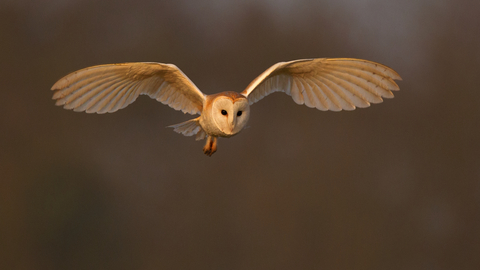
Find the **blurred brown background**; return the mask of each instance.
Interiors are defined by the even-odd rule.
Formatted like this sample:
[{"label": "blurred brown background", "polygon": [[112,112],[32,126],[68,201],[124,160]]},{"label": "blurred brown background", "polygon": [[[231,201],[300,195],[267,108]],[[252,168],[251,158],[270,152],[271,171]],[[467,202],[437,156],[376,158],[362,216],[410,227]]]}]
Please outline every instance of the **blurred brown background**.
[{"label": "blurred brown background", "polygon": [[[174,1],[20,0],[0,0],[0,148],[0,269],[480,269],[480,90],[477,84],[480,72],[480,1],[463,0],[400,0],[272,1],[178,0]],[[403,78],[395,98],[369,108],[340,113],[323,112],[296,105],[288,95],[276,93],[252,106],[250,127],[234,138],[219,140],[219,151],[210,159],[202,153],[203,144],[164,127],[192,118],[144,96],[125,109],[113,114],[99,115],[76,113],[54,106],[50,87],[61,77],[74,70],[98,64],[140,61],[175,63],[207,94],[228,90],[242,91],[250,81],[275,62],[312,57],[354,57],[380,62],[397,70]]]}]

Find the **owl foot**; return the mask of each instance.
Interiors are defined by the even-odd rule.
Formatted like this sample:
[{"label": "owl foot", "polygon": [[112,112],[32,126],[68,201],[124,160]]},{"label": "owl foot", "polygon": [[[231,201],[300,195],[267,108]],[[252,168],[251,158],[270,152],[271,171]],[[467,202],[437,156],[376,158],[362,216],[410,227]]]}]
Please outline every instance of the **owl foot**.
[{"label": "owl foot", "polygon": [[213,155],[213,153],[215,153],[217,149],[217,139],[216,137],[208,136],[207,141],[203,149],[204,154],[208,155],[209,156]]}]

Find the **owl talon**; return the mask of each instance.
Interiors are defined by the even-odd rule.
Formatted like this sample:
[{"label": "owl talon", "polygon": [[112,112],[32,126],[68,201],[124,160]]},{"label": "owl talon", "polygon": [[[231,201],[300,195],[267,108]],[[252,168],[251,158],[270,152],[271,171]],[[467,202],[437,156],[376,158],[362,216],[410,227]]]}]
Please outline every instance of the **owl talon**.
[{"label": "owl talon", "polygon": [[205,145],[203,149],[204,154],[211,156],[216,152],[217,148],[217,138],[215,137],[209,136]]}]

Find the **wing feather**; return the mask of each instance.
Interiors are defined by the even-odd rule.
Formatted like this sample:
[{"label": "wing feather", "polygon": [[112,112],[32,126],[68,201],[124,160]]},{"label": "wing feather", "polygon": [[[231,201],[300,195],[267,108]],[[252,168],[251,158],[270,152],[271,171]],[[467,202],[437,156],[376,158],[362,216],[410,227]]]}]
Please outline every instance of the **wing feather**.
[{"label": "wing feather", "polygon": [[298,81],[298,79],[294,78],[292,82],[292,97],[297,104],[304,104],[304,99],[302,93],[301,95],[302,89],[301,91],[301,86]]},{"label": "wing feather", "polygon": [[400,90],[394,80],[401,80],[399,74],[387,66],[374,62],[360,59],[344,58],[330,59],[324,58],[306,59],[278,63],[272,66],[252,81],[242,94],[248,98],[250,105],[275,92],[284,92],[292,97],[297,104],[304,104],[309,107],[315,107],[320,110],[330,110],[334,111],[347,110],[353,110],[357,107],[368,107],[372,103],[380,103],[385,98],[393,98],[393,91]]},{"label": "wing feather", "polygon": [[[109,100],[105,105],[101,111],[101,113],[112,112],[113,112],[113,107],[117,104],[122,102],[128,97],[135,93],[134,90],[137,85],[138,84],[131,82],[133,83],[130,83]],[[139,96],[137,95],[136,94],[135,98]]]},{"label": "wing feather", "polygon": [[133,84],[135,82],[127,81],[122,81],[122,83],[116,87],[113,91],[109,92],[102,91],[102,96],[96,100],[95,104],[91,107],[90,106],[89,111],[86,112],[88,113],[96,113],[94,112],[100,113],[106,105],[112,99],[119,93],[123,91],[129,87],[129,85]]},{"label": "wing feather", "polygon": [[[324,106],[328,109],[333,111],[337,111],[341,110],[340,102],[337,99],[331,91],[327,88],[322,88],[321,91],[324,97],[324,101],[325,105]],[[312,79],[312,83],[314,83],[313,81]],[[311,77],[314,78],[316,77]]]},{"label": "wing feather", "polygon": [[325,97],[322,92],[318,90],[318,88],[313,80],[309,79],[305,79],[310,87],[310,91],[311,90],[314,102],[315,108],[322,108],[323,110],[327,110],[325,99]]},{"label": "wing feather", "polygon": [[370,106],[370,103],[363,98],[355,89],[346,89],[336,84],[324,77],[320,77],[322,78],[319,78],[331,91],[337,93],[343,92],[344,93],[349,93],[349,97],[353,103],[356,107],[364,108]]},{"label": "wing feather", "polygon": [[357,69],[364,70],[374,73],[380,73],[383,77],[387,77],[391,78],[395,80],[402,80],[399,74],[392,69],[384,65],[374,62],[366,60],[359,59],[343,58],[335,58],[331,59],[328,59],[328,64],[336,66],[342,66],[349,67]]},{"label": "wing feather", "polygon": [[82,91],[83,90],[87,90],[99,85],[100,84],[110,80],[113,75],[107,76],[98,75],[94,77],[90,77],[77,82],[72,83],[65,91],[56,91],[53,96],[54,99],[62,99],[75,98],[75,95],[79,95],[77,93]]},{"label": "wing feather", "polygon": [[139,84],[134,84],[124,93],[126,94],[117,94],[117,95],[106,107],[106,111],[109,112],[114,112],[121,108],[125,105],[125,106],[135,101],[138,96],[137,90],[139,86]]},{"label": "wing feather", "polygon": [[120,78],[118,78],[120,79],[109,87],[107,85],[105,90],[102,88],[98,88],[95,95],[87,101],[84,108],[87,113],[95,113],[99,105],[96,105],[100,102],[109,94],[113,92],[118,92],[124,85],[128,83],[128,81],[125,81]]},{"label": "wing feather", "polygon": [[100,113],[113,112],[123,108],[132,103],[140,95],[146,95],[177,110],[192,114],[202,113],[205,96],[182,71],[172,64],[150,63],[139,62],[135,63],[114,64],[95,66],[76,71],[64,77],[55,83],[52,88],[54,92],[53,97],[56,101],[56,105],[77,111],[85,111],[89,113]]},{"label": "wing feather", "polygon": [[299,81],[302,85],[303,93],[305,104],[307,107],[311,108],[315,108],[315,100],[311,89],[309,84],[308,83],[305,79],[300,79]]},{"label": "wing feather", "polygon": [[134,84],[135,86],[135,82],[129,82],[121,88],[105,97],[100,103],[99,109],[97,113],[101,114],[109,112],[110,110],[111,105],[118,101],[122,96],[128,95],[129,91]]},{"label": "wing feather", "polygon": [[329,74],[325,74],[324,77],[326,79],[348,91],[353,93],[361,97],[370,103],[378,103],[383,101],[380,97],[373,94],[365,89],[352,87],[351,85],[344,81],[336,77]]},{"label": "wing feather", "polygon": [[79,108],[82,108],[93,98],[100,92],[105,88],[107,88],[116,83],[122,80],[120,79],[114,79],[112,80],[108,78],[106,79],[98,80],[90,85],[84,89],[77,91],[74,95],[73,93],[62,100],[66,102],[69,99],[74,100],[68,104],[77,111],[84,111]]},{"label": "wing feather", "polygon": [[[349,110],[353,110],[355,107],[352,103],[349,98],[346,97],[345,93],[341,91],[342,92],[336,93],[338,92],[333,91],[326,85],[317,78],[313,77],[312,78],[313,81],[316,82],[316,86],[318,90],[318,92],[322,94],[324,101],[324,103],[326,103],[327,96],[327,92],[333,94],[331,95],[335,95],[340,109]],[[325,108],[324,110],[328,110],[327,104],[325,104]]]},{"label": "wing feather", "polygon": [[324,92],[324,91],[320,86],[317,80],[316,81],[314,77],[308,79],[311,80],[314,87],[313,89],[318,100],[318,102],[316,108],[323,111],[327,111],[328,109],[328,105],[327,98]]},{"label": "wing feather", "polygon": [[338,78],[348,82],[358,87],[362,88],[379,96],[381,96],[387,98],[393,98],[393,93],[387,88],[382,87],[362,78],[356,77],[355,76],[350,74],[337,71],[332,71],[331,74],[332,75]]},{"label": "wing feather", "polygon": [[334,70],[347,73],[360,78],[364,79],[387,89],[395,90],[399,90],[398,85],[391,79],[386,77],[382,77],[381,75],[371,72],[365,70],[355,69],[347,67],[331,67],[324,70],[330,70],[330,71]]}]

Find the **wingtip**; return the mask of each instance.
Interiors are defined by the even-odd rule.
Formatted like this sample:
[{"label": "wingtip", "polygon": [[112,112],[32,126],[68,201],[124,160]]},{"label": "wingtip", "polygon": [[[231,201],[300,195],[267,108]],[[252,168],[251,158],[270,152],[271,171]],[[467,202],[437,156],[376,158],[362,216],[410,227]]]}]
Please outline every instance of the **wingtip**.
[{"label": "wingtip", "polygon": [[391,75],[390,73],[390,77],[394,80],[402,81],[403,80],[401,76],[396,71],[389,67],[388,67],[390,71]]},{"label": "wingtip", "polygon": [[64,78],[63,78],[59,80],[51,87],[51,90],[60,90],[66,87],[66,84],[69,82]]},{"label": "wingtip", "polygon": [[389,90],[392,91],[399,91],[400,89],[400,88],[396,82],[395,82],[393,78],[392,80],[390,80],[392,84],[390,85]]},{"label": "wingtip", "polygon": [[61,88],[57,85],[60,83],[56,82],[50,89],[50,90],[55,91],[56,90],[60,90]]}]

